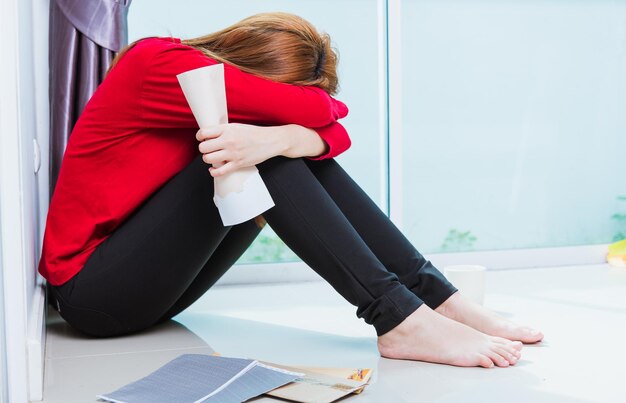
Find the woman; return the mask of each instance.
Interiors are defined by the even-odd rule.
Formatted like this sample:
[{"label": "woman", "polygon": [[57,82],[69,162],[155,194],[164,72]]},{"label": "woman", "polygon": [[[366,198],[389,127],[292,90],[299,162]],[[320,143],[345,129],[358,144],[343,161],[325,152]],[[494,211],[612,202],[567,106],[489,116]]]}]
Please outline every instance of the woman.
[{"label": "woman", "polygon": [[[337,91],[336,58],[327,35],[321,35],[308,22],[292,14],[272,13],[253,16],[217,33],[186,41],[173,38],[150,38],[138,41],[120,53],[108,75],[89,102],[70,138],[48,215],[40,272],[48,280],[55,306],[70,325],[87,334],[104,338],[139,331],[179,314],[212,286],[249,246],[261,229],[263,218],[224,228],[212,200],[213,179],[244,166],[257,165],[276,205],[262,216],[284,242],[357,308],[357,315],[376,328],[380,353],[385,357],[420,360],[463,366],[509,366],[520,358],[521,342],[537,342],[543,337],[540,332],[510,323],[465,300],[431,263],[427,262],[332,158],[349,148],[350,139],[338,120],[348,113],[346,106],[330,96]],[[235,123],[197,132],[196,123],[175,78],[179,73],[219,62],[225,63],[225,78],[230,121]]]}]

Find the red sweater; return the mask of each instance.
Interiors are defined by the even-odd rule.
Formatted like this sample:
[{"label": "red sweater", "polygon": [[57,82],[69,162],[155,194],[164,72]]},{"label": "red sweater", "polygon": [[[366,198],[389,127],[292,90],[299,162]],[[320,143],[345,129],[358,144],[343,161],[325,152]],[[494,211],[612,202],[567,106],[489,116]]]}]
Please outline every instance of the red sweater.
[{"label": "red sweater", "polygon": [[[48,214],[39,271],[53,286],[63,284],[79,272],[92,252],[147,198],[193,160],[199,153],[195,136],[198,126],[179,86],[176,75],[189,70],[218,63],[200,52],[182,44],[176,38],[152,38],[141,41],[123,57],[95,92],[77,123],[69,140]],[[315,129],[328,145],[328,153],[318,158],[331,158],[346,150],[351,144],[345,129],[336,120],[346,116],[348,110],[344,104],[332,98],[321,89],[277,83],[245,73],[226,64],[225,73],[227,102],[230,121],[263,125],[297,124]]]}]

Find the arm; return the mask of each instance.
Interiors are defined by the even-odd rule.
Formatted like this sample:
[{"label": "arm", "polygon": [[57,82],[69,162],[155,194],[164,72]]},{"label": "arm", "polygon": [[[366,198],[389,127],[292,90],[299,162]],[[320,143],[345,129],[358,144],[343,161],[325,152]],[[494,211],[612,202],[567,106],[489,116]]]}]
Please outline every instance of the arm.
[{"label": "arm", "polygon": [[210,130],[199,130],[196,137],[200,142],[199,149],[206,163],[220,166],[210,168],[211,175],[217,177],[243,167],[255,165],[270,158],[281,155],[289,158],[310,157],[314,159],[322,159],[334,157],[349,147],[350,140],[343,126],[337,122],[317,131],[296,125],[291,125],[272,127],[265,127],[240,124],[231,124],[216,126]]},{"label": "arm", "polygon": [[229,113],[229,117],[232,121],[268,125],[296,124],[313,128],[324,127],[347,115],[348,109],[345,104],[333,98],[321,88],[306,86],[298,86],[275,82],[245,73],[229,65],[225,65],[226,94]]},{"label": "arm", "polygon": [[[230,121],[236,122],[274,125],[297,124],[308,127],[323,127],[345,116],[348,111],[346,105],[332,98],[324,91],[316,87],[298,86],[275,82],[243,72],[235,67],[225,65],[226,94]],[[143,74],[139,115],[146,125],[154,127],[198,127],[176,78],[177,74],[190,70],[216,64],[216,62],[195,49],[180,44],[161,41],[160,45],[166,48],[159,52],[149,61],[147,69]]]},{"label": "arm", "polygon": [[351,140],[346,130],[343,125],[337,122],[334,122],[329,125],[321,128],[316,128],[315,130],[318,136],[322,138],[328,147],[326,153],[310,159],[317,160],[331,158],[335,157],[349,149],[351,145]]}]

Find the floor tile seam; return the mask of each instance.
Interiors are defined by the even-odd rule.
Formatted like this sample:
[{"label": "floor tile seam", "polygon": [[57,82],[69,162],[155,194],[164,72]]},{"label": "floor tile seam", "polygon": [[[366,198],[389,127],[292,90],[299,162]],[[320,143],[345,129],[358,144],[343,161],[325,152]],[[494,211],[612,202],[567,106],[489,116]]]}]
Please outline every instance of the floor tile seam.
[{"label": "floor tile seam", "polygon": [[78,358],[99,357],[108,356],[125,355],[143,353],[164,352],[181,350],[180,351],[194,350],[209,349],[213,350],[207,346],[199,346],[197,347],[186,347],[178,348],[162,349],[144,350],[121,352],[113,353],[91,354],[76,355],[72,355],[53,357],[45,357],[45,360],[50,360],[67,359]]}]

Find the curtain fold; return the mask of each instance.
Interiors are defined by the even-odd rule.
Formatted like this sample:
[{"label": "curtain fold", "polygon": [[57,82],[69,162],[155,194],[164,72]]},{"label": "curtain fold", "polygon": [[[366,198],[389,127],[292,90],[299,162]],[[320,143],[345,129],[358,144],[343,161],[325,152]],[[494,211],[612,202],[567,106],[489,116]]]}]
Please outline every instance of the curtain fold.
[{"label": "curtain fold", "polygon": [[50,0],[49,67],[50,89],[49,93],[50,113],[50,197],[52,197],[64,153],[71,131],[89,99],[103,78],[116,52],[122,49],[127,44],[127,12],[132,0]]}]

